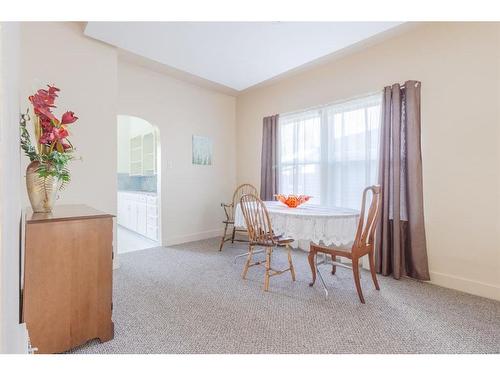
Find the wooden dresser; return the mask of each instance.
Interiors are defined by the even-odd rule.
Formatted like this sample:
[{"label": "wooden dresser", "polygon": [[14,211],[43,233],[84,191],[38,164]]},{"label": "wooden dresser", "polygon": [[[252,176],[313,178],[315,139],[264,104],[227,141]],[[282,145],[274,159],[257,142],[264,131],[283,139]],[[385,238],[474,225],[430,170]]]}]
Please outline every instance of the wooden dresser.
[{"label": "wooden dresser", "polygon": [[114,333],[114,326],[112,320],[112,264],[113,216],[84,205],[62,205],[54,208],[52,213],[46,214],[34,213],[30,210],[26,213],[23,292],[22,307],[22,320],[26,322],[32,345],[38,348],[38,353],[61,353],[97,337],[101,342],[112,340]]}]

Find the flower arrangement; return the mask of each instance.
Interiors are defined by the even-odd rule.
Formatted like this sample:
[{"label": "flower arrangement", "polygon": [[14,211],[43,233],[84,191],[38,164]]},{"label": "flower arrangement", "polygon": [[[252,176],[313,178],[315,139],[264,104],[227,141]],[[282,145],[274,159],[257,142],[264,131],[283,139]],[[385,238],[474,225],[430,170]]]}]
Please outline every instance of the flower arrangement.
[{"label": "flower arrangement", "polygon": [[67,168],[67,164],[73,157],[72,153],[74,149],[68,138],[69,134],[68,125],[73,123],[78,120],[73,111],[68,111],[63,114],[60,120],[52,113],[52,109],[56,108],[55,101],[58,96],[57,94],[60,90],[54,86],[48,85],[48,89],[40,89],[33,95],[28,97],[33,107],[34,117],[33,121],[34,125],[34,133],[36,140],[36,147],[32,145],[30,135],[26,127],[27,121],[29,121],[29,110],[21,118],[21,147],[30,161],[39,163],[37,171],[40,177],[46,177],[51,176],[60,181],[60,189],[70,181],[70,174]]},{"label": "flower arrangement", "polygon": [[34,212],[50,212],[56,197],[56,192],[64,187],[71,179],[67,164],[74,158],[73,154],[74,148],[68,138],[69,134],[68,126],[78,120],[73,111],[66,111],[59,120],[52,111],[55,106],[56,99],[60,90],[54,86],[48,85],[48,89],[39,89],[34,95],[28,96],[33,108],[33,118],[34,134],[36,141],[35,146],[31,141],[31,137],[26,125],[30,121],[29,110],[21,116],[20,125],[20,144],[22,149],[31,162],[28,166],[26,174],[26,180],[29,198]]}]

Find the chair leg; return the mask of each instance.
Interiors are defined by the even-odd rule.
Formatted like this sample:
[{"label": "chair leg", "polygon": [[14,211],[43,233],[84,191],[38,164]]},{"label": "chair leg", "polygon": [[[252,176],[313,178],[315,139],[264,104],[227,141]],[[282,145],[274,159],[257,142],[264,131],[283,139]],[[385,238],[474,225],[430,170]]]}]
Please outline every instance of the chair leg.
[{"label": "chair leg", "polygon": [[228,227],[228,223],[225,224],[224,233],[221,240],[219,251],[222,251],[223,246],[225,241]]},{"label": "chair leg", "polygon": [[359,261],[359,259],[354,257],[352,259],[352,266],[354,279],[359,298],[360,298],[361,303],[365,304],[365,301],[362,292],[360,280]]},{"label": "chair leg", "polygon": [[320,281],[323,287],[323,289],[325,293],[325,298],[328,298],[329,293],[328,290],[326,283],[324,279],[318,266],[317,260],[317,256],[316,259],[316,271]]},{"label": "chair leg", "polygon": [[294,268],[292,260],[291,252],[291,248],[288,244],[286,245],[288,252],[288,258],[289,266],[292,278],[292,281],[295,281],[296,279]]},{"label": "chair leg", "polygon": [[235,235],[236,228],[234,227],[233,227],[231,239],[231,243],[234,243]]},{"label": "chair leg", "polygon": [[[335,275],[336,271],[336,267],[337,267],[335,264],[335,263],[332,266],[332,270],[331,274],[334,275]],[[336,256],[334,255],[331,256],[333,262],[337,262],[336,261]]]},{"label": "chair leg", "polygon": [[311,269],[312,278],[312,282],[308,284],[310,285],[308,286],[313,286],[316,280],[316,270],[315,259],[316,253],[314,250],[310,250],[308,257],[308,261]]},{"label": "chair leg", "polygon": [[264,291],[266,291],[266,293],[269,289],[270,273],[271,265],[271,256],[272,248],[266,248],[266,269],[265,274]]},{"label": "chair leg", "polygon": [[380,289],[376,275],[375,269],[374,252],[372,251],[368,254],[369,258],[369,262],[370,270],[373,282],[375,286],[376,290],[380,290]]},{"label": "chair leg", "polygon": [[242,279],[245,279],[250,265],[252,260],[253,250],[253,246],[250,246],[249,244],[249,250],[247,258],[243,271],[242,275]]}]

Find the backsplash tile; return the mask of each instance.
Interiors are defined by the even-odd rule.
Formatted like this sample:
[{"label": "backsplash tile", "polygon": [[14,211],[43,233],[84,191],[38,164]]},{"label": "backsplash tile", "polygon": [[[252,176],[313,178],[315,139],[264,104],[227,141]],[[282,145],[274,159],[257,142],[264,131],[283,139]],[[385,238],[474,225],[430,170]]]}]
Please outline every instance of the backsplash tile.
[{"label": "backsplash tile", "polygon": [[117,173],[117,186],[119,191],[133,191],[156,192],[157,190],[157,175],[149,176],[131,176],[125,173]]}]

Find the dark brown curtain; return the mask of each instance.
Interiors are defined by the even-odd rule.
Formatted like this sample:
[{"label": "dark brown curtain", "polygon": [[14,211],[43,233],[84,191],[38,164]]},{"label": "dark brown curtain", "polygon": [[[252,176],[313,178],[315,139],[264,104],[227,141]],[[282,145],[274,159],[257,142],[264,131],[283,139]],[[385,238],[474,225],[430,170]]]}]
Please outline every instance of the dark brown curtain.
[{"label": "dark brown curtain", "polygon": [[260,195],[261,199],[267,201],[274,200],[274,196],[277,192],[277,176],[276,172],[277,154],[277,139],[278,121],[279,115],[274,115],[263,118],[263,125],[262,149],[261,158],[261,182]]},{"label": "dark brown curtain", "polygon": [[382,199],[381,222],[377,229],[376,244],[376,270],[383,275],[391,275],[396,279],[406,276],[422,280],[430,280],[429,276],[424,223],[422,177],[420,107],[420,97],[421,83],[416,81],[406,81],[403,87],[397,84],[384,88],[382,111],[379,175],[379,183],[382,189]]}]

